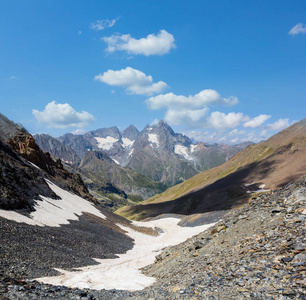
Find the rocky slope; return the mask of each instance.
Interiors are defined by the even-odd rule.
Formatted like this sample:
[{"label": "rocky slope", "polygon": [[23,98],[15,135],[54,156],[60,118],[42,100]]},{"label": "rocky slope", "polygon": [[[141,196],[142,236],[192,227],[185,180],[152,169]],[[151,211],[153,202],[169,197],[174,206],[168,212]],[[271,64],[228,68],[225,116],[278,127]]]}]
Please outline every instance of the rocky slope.
[{"label": "rocky slope", "polygon": [[189,214],[228,209],[242,203],[247,200],[249,192],[256,190],[267,189],[274,189],[300,177],[305,173],[306,167],[306,119],[305,119],[284,130],[265,141],[255,145],[251,145],[242,151],[236,154],[231,160],[220,166],[201,173],[178,185],[170,188],[163,193],[155,196],[147,201],[144,206],[139,205],[120,209],[118,213],[126,217],[133,219],[142,219],[148,217],[153,217],[166,212],[171,213]]},{"label": "rocky slope", "polygon": [[[161,254],[157,255],[155,263],[143,269],[144,273],[157,279],[153,285],[141,291],[135,292],[112,290],[82,290],[46,285],[18,280],[20,268],[6,272],[7,276],[0,280],[0,290],[3,296],[12,299],[87,299],[215,299],[305,299],[306,251],[305,229],[306,209],[306,183],[304,177],[296,182],[290,183],[280,189],[264,193],[257,197],[250,198],[249,203],[224,215],[222,220],[206,231],[194,237],[179,245],[166,248]],[[183,221],[191,227],[196,224],[197,220],[190,218]],[[207,222],[211,221],[208,213]]]}]

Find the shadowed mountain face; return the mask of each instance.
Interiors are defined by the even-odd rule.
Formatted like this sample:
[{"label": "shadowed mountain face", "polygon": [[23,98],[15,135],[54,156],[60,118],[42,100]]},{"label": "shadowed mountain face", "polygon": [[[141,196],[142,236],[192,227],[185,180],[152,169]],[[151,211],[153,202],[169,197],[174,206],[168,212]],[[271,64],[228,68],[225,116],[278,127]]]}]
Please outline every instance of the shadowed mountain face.
[{"label": "shadowed mountain face", "polygon": [[20,156],[8,146],[0,140],[0,162],[1,160],[0,169],[0,209],[25,209],[29,211],[33,211],[34,203],[34,199],[40,199],[40,195],[56,199],[57,197],[48,186],[45,181],[42,172]]},{"label": "shadowed mountain face", "polygon": [[264,189],[274,189],[282,186],[291,181],[297,180],[301,176],[305,175],[306,171],[306,118],[275,135],[266,141],[249,147],[235,155],[231,160],[220,166],[201,173],[178,185],[168,189],[167,191],[148,200],[146,204],[132,207],[124,207],[117,212],[121,215],[133,219],[142,219],[148,217],[156,216],[163,213],[177,213],[184,214],[201,213],[211,211],[228,209],[234,206],[242,203],[248,199],[252,191]]},{"label": "shadowed mountain face", "polygon": [[43,152],[36,143],[33,137],[21,126],[11,121],[4,116],[0,114],[0,129],[1,175],[1,207],[6,209],[13,208],[25,208],[33,210],[33,199],[39,199],[38,195],[54,197],[57,197],[49,188],[43,178],[51,180],[59,186],[87,199],[93,200],[82,180],[79,175],[71,173],[64,169],[60,160],[55,161],[51,158],[49,153]]}]

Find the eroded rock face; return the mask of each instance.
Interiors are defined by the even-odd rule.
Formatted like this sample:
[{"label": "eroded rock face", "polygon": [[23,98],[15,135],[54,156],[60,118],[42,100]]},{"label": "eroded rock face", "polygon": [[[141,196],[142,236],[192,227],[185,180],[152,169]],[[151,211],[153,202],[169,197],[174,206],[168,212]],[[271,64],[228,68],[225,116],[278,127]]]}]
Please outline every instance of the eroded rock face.
[{"label": "eroded rock face", "polygon": [[40,199],[40,195],[53,198],[58,198],[48,186],[45,181],[42,172],[21,157],[7,145],[0,141],[0,162],[1,160],[0,169],[0,208],[5,209],[25,209],[29,211],[34,210],[34,200]]},{"label": "eroded rock face", "polygon": [[[36,143],[33,137],[21,126],[11,121],[1,114],[0,115],[1,167],[1,171],[0,178],[2,179],[0,188],[1,194],[1,207],[7,209],[26,208],[32,211],[34,199],[39,199],[39,195],[56,198],[57,197],[48,186],[44,179],[49,179],[61,187],[89,200],[94,201],[82,180],[80,175],[71,173],[64,169],[60,159],[54,161],[48,152],[43,152]],[[30,162],[36,166],[31,165]]]}]

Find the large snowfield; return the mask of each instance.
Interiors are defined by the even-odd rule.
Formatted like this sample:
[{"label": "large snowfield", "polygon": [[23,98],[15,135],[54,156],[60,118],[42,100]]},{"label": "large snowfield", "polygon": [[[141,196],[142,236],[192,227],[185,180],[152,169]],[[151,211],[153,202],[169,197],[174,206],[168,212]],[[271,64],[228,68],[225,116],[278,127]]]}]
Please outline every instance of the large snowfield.
[{"label": "large snowfield", "polygon": [[[118,224],[134,241],[134,247],[125,254],[118,255],[119,258],[113,259],[96,259],[99,264],[84,267],[71,271],[62,270],[56,269],[62,274],[58,276],[40,278],[36,279],[41,282],[56,285],[61,285],[69,287],[97,289],[117,289],[133,291],[142,289],[149,286],[154,283],[155,279],[144,275],[139,269],[153,263],[157,254],[165,247],[178,244],[212,226],[213,224],[204,225],[196,227],[181,227],[177,225],[180,219],[174,218],[165,218],[147,222],[133,222],[133,225],[138,226],[155,228],[159,228],[164,232],[157,236],[153,236],[142,233]],[[19,222],[23,222],[31,225],[50,226],[56,227],[62,224],[69,224],[69,220],[77,220],[80,215],[84,212],[88,212],[101,218],[105,219],[105,216],[89,202],[58,187],[50,182],[48,182],[49,186],[55,193],[61,197],[61,200],[55,200],[43,197],[43,201],[37,201],[36,211],[30,214],[30,218],[13,211],[0,210],[0,216],[9,219]]]}]

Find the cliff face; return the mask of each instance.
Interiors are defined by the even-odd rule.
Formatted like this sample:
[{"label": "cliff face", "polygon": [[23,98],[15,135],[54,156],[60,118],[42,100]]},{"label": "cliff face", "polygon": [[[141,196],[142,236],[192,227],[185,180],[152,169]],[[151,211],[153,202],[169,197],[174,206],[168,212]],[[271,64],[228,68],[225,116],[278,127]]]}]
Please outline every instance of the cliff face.
[{"label": "cliff face", "polygon": [[25,209],[29,211],[34,210],[34,200],[40,199],[40,195],[42,196],[49,197],[54,199],[59,198],[52,191],[45,182],[43,173],[37,168],[32,165],[26,160],[21,157],[12,149],[7,145],[0,141],[0,208],[5,209]]},{"label": "cliff face", "polygon": [[[39,195],[46,196],[57,197],[48,187],[44,179],[49,179],[61,187],[70,191],[82,197],[93,201],[93,197],[91,196],[79,175],[71,173],[64,169],[60,160],[53,161],[49,153],[42,151],[36,143],[33,137],[21,126],[9,120],[4,116],[0,114],[0,123],[1,127],[0,131],[1,151],[1,207],[6,209],[21,208],[33,209],[33,199],[39,199]],[[33,185],[33,189],[29,188]]]}]

